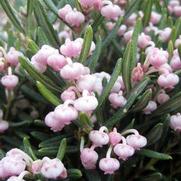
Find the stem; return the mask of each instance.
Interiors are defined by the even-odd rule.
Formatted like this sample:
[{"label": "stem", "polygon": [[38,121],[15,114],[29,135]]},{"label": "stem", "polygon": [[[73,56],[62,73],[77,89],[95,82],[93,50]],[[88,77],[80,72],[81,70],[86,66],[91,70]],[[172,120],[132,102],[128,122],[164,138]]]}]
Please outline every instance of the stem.
[{"label": "stem", "polygon": [[111,144],[106,154],[106,158],[110,158],[111,156],[112,148],[113,148]]},{"label": "stem", "polygon": [[120,135],[125,135],[131,133],[136,134],[134,135],[139,135],[139,132],[135,129],[130,129],[125,131]]},{"label": "stem", "polygon": [[85,141],[84,137],[81,137],[80,148],[80,152],[82,152],[84,147]]},{"label": "stem", "polygon": [[103,126],[101,127],[100,127],[99,131],[102,132],[106,131],[104,132],[108,133],[108,131],[107,127]]}]

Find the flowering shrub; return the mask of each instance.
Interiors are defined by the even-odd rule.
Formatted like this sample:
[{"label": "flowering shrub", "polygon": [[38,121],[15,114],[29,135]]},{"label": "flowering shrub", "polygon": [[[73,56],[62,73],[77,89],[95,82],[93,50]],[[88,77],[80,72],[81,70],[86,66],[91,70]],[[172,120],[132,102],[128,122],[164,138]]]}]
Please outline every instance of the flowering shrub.
[{"label": "flowering shrub", "polygon": [[0,180],[16,181],[35,180],[104,180],[108,181],[119,180],[142,180],[146,181],[153,180],[181,180],[180,169],[181,163],[180,158],[181,106],[181,4],[179,0],[64,0],[18,0],[12,1],[0,0],[1,5],[0,44],[0,97]]}]

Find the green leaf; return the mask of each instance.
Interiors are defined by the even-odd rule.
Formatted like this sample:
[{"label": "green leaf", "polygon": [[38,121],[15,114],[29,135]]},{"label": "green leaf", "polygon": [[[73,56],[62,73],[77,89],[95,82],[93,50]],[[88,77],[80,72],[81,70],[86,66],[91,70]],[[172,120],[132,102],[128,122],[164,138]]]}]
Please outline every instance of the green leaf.
[{"label": "green leaf", "polygon": [[62,160],[65,154],[67,147],[67,141],[65,137],[63,140],[62,138],[62,140],[59,147],[58,151],[57,156],[58,159]]},{"label": "green leaf", "polygon": [[78,123],[81,128],[87,133],[88,133],[92,130],[93,126],[93,124],[89,118],[85,113],[80,113],[79,116],[79,122]]},{"label": "green leaf", "polygon": [[58,10],[56,6],[55,5],[52,0],[44,0],[44,2],[55,15],[58,15]]},{"label": "green leaf", "polygon": [[161,181],[163,179],[163,175],[159,172],[158,172],[151,174],[147,175],[144,177],[142,177],[141,181],[154,181],[152,180],[157,181]]},{"label": "green leaf", "polygon": [[98,109],[103,103],[109,94],[117,79],[120,74],[121,70],[121,59],[122,58],[118,59],[113,72],[111,76],[111,78],[107,84],[106,84],[105,88],[104,88],[102,93],[100,97],[99,98],[99,104],[97,108]]},{"label": "green leaf", "polygon": [[113,29],[106,37],[103,41],[102,48],[103,49],[109,45],[117,35],[117,32],[123,20],[123,18],[121,17],[117,20],[116,24]]},{"label": "green leaf", "polygon": [[36,54],[39,49],[38,45],[32,40],[30,39],[28,39],[28,49],[32,54]]},{"label": "green leaf", "polygon": [[0,0],[0,3],[3,9],[6,13],[6,14],[9,18],[13,24],[20,32],[25,33],[25,32],[20,22],[16,16],[16,13],[12,6],[10,5],[9,1],[5,0]]},{"label": "green leaf", "polygon": [[39,1],[35,1],[35,6],[34,8],[35,16],[39,25],[45,33],[47,38],[48,38],[49,41],[52,46],[59,48],[59,41],[58,36],[54,29],[52,25],[49,21],[46,13],[44,9],[44,8]]},{"label": "green leaf", "polygon": [[0,151],[0,158],[1,160],[4,156],[5,158],[5,153],[1,148]]},{"label": "green leaf", "polygon": [[91,25],[93,30],[93,32],[97,32],[98,27],[103,23],[104,19],[104,18],[100,13],[94,20],[93,24]]},{"label": "green leaf", "polygon": [[49,44],[49,41],[46,35],[45,34],[45,33],[41,27],[39,25],[36,30],[36,40],[39,46],[46,45],[44,44]]},{"label": "green leaf", "polygon": [[153,112],[152,113],[150,116],[151,117],[162,116],[160,115],[171,113],[180,108],[181,108],[181,92],[179,92],[171,98],[165,103],[161,105]]},{"label": "green leaf", "polygon": [[163,130],[163,123],[158,123],[158,124],[154,126],[148,134],[147,138],[147,142],[148,142],[147,146],[154,144],[159,141],[162,136]]},{"label": "green leaf", "polygon": [[161,160],[170,160],[173,158],[171,156],[167,154],[161,153],[147,149],[143,149],[139,151],[138,154],[141,155],[151,158],[153,158]]},{"label": "green leaf", "polygon": [[102,42],[100,37],[99,37],[96,45],[96,49],[93,53],[89,60],[88,67],[89,67],[91,72],[95,72],[94,71],[97,65],[99,58],[101,54],[102,46]]},{"label": "green leaf", "polygon": [[44,75],[40,73],[35,69],[31,63],[27,58],[22,56],[22,57],[19,58],[20,63],[23,68],[29,73],[31,77],[45,85],[47,87],[51,89],[51,90],[58,91],[59,93],[60,89],[56,84],[55,84],[47,77]]},{"label": "green leaf", "polygon": [[59,98],[55,95],[40,82],[38,81],[37,80],[36,85],[39,91],[42,95],[44,97],[51,103],[56,106],[60,105],[60,103],[61,103]]},{"label": "green leaf", "polygon": [[29,155],[30,155],[33,160],[36,160],[37,158],[34,153],[32,149],[31,145],[29,141],[25,136],[23,140],[23,141],[25,152]]},{"label": "green leaf", "polygon": [[179,45],[178,50],[179,56],[181,60],[181,45]]},{"label": "green leaf", "polygon": [[142,0],[132,0],[131,2],[130,0],[130,5],[128,7],[125,12],[124,18],[127,19],[132,13],[136,11],[142,2]]},{"label": "green leaf", "polygon": [[55,136],[51,138],[45,140],[40,143],[39,146],[41,148],[45,147],[45,148],[49,146],[54,146],[58,145],[59,147],[59,143],[61,139],[66,137],[68,136],[64,134],[60,136]]},{"label": "green leaf", "polygon": [[114,114],[111,118],[106,121],[105,126],[108,126],[106,127],[111,128],[119,121],[128,113],[128,111],[133,104],[136,99],[142,92],[147,86],[150,81],[151,80],[147,77],[138,84],[136,86],[130,93],[128,96],[127,102],[125,106],[123,108],[117,109],[119,110],[115,113]]},{"label": "green leaf", "polygon": [[83,45],[82,48],[81,53],[79,59],[80,62],[83,63],[84,63],[87,58],[89,55],[90,50],[93,38],[93,31],[91,26],[88,26],[88,27],[85,32],[84,37]]},{"label": "green leaf", "polygon": [[148,24],[150,20],[152,8],[153,2],[153,0],[147,0],[145,1],[146,7],[146,9],[145,7],[143,11],[144,13],[143,21],[143,25],[145,28]]},{"label": "green leaf", "polygon": [[151,100],[152,96],[152,89],[149,89],[147,90],[141,95],[139,99],[134,106],[134,108],[132,110],[133,112],[142,111],[147,105],[150,100]]},{"label": "green leaf", "polygon": [[131,66],[133,58],[132,60],[132,41],[130,41],[127,45],[123,56],[122,65],[122,75],[125,87],[127,92],[129,92],[131,88],[131,79],[132,69],[131,71],[132,67],[131,69],[132,66]]},{"label": "green leaf", "polygon": [[131,89],[131,83],[132,71],[134,67],[136,64],[137,47],[137,42],[139,33],[141,30],[141,19],[138,19],[136,23],[134,31],[132,36],[132,40],[128,43],[125,51],[123,55],[122,72],[123,80],[128,94]]},{"label": "green leaf", "polygon": [[30,16],[33,10],[34,4],[33,6],[34,0],[27,0],[27,15]]},{"label": "green leaf", "polygon": [[68,169],[68,177],[70,178],[77,179],[82,177],[82,174],[81,170],[77,169]]},{"label": "green leaf", "polygon": [[172,40],[170,40],[168,44],[168,49],[169,57],[172,57],[174,49],[174,46]]}]

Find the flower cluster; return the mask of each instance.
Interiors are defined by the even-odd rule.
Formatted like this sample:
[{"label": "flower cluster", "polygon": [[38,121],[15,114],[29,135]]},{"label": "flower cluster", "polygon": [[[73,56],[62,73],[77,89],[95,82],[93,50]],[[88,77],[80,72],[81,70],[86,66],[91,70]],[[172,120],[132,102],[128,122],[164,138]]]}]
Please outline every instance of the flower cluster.
[{"label": "flower cluster", "polygon": [[[143,136],[139,134],[137,130],[133,129],[127,130],[121,134],[117,132],[116,128],[112,129],[114,130],[110,132],[109,133],[107,128],[103,126],[98,130],[92,130],[89,134],[89,138],[92,143],[91,147],[89,148],[84,148],[84,142],[83,138],[80,146],[80,150],[81,154],[80,156],[82,164],[83,165],[85,169],[95,169],[98,161],[98,154],[95,150],[96,148],[100,148],[106,145],[110,145],[105,158],[101,158],[99,162],[99,167],[103,172],[104,170],[104,174],[112,174],[117,170],[118,170],[120,166],[120,162],[116,158],[112,158],[111,155],[112,150],[114,151],[114,155],[118,157],[120,161],[121,160],[124,161],[128,159],[129,157],[133,156],[136,150],[139,150],[147,144],[147,139]],[[122,135],[127,135],[125,134],[131,134],[126,137]]]},{"label": "flower cluster", "polygon": [[24,181],[23,178],[25,175],[29,174],[33,175],[40,174],[46,178],[51,179],[66,178],[67,176],[67,171],[62,162],[57,158],[51,159],[47,157],[45,157],[41,160],[37,160],[33,161],[27,154],[19,149],[15,148],[7,152],[5,157],[1,160],[0,161],[0,178],[3,179],[8,178],[8,181]]}]

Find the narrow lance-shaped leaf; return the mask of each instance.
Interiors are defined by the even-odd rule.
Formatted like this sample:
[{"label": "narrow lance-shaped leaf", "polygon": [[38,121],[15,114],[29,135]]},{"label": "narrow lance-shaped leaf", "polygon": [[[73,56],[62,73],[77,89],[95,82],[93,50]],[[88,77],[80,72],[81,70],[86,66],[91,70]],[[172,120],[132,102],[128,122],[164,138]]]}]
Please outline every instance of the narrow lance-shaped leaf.
[{"label": "narrow lance-shaped leaf", "polygon": [[147,0],[145,1],[146,3],[145,2],[146,8],[144,8],[143,12],[144,11],[143,23],[144,27],[147,26],[150,20],[152,8],[153,2],[153,0]]},{"label": "narrow lance-shaped leaf", "polygon": [[178,50],[179,56],[181,60],[181,45],[179,45]]},{"label": "narrow lance-shaped leaf", "polygon": [[62,160],[65,154],[67,147],[67,141],[65,137],[63,140],[62,138],[62,140],[59,147],[58,151],[57,156],[58,159]]},{"label": "narrow lance-shaped leaf", "polygon": [[31,145],[29,141],[25,136],[23,140],[23,141],[25,152],[29,155],[30,155],[33,160],[36,160],[37,158],[34,153],[32,149]]},{"label": "narrow lance-shaped leaf", "polygon": [[116,24],[113,29],[106,37],[103,41],[102,48],[103,49],[108,46],[111,42],[112,40],[113,42],[113,38],[114,40],[117,35],[117,32],[123,20],[123,19],[121,16],[116,23]]},{"label": "narrow lance-shaped leaf", "polygon": [[70,178],[77,179],[82,177],[82,174],[81,170],[77,169],[68,169],[68,177]]},{"label": "narrow lance-shaped leaf", "polygon": [[26,57],[20,57],[19,60],[21,65],[31,76],[32,77],[36,80],[40,82],[45,85],[52,90],[60,92],[59,91],[61,90],[59,90],[60,88],[49,79],[49,78],[42,74],[37,71]]},{"label": "narrow lance-shaped leaf", "polygon": [[134,106],[135,107],[131,110],[134,112],[140,111],[144,109],[147,105],[150,100],[151,100],[152,96],[152,91],[153,90],[149,89],[145,91],[141,97],[140,95],[140,98]]},{"label": "narrow lance-shaped leaf", "polygon": [[162,136],[163,130],[163,123],[159,123],[153,127],[146,137],[147,137],[147,142],[148,142],[147,146],[154,144],[159,141]]},{"label": "narrow lance-shaped leaf", "polygon": [[78,123],[81,128],[86,132],[88,133],[92,130],[93,126],[92,122],[91,121],[85,113],[80,113],[79,118],[79,122]]},{"label": "narrow lance-shaped leaf", "polygon": [[85,32],[84,37],[83,44],[81,52],[79,59],[80,62],[83,63],[84,63],[87,58],[89,54],[93,38],[93,31],[91,26],[88,26],[88,27]]},{"label": "narrow lance-shaped leaf", "polygon": [[151,112],[153,113],[149,116],[152,117],[160,116],[166,113],[170,113],[175,111],[180,108],[181,108],[181,92],[178,92],[175,96],[171,98],[165,103],[161,105],[153,112]]},{"label": "narrow lance-shaped leaf", "polygon": [[132,41],[130,41],[127,45],[123,56],[122,65],[122,75],[125,87],[127,92],[129,92],[131,88],[131,72],[132,74],[130,67],[130,63],[132,60]]},{"label": "narrow lance-shaped leaf", "polygon": [[61,103],[59,98],[55,95],[47,88],[40,82],[38,81],[37,80],[36,84],[38,88],[39,91],[43,96],[44,97],[51,103],[56,106],[57,106]]},{"label": "narrow lance-shaped leaf", "polygon": [[170,160],[173,158],[171,156],[167,154],[161,153],[154,151],[146,149],[143,149],[139,151],[138,154],[141,155],[151,158],[153,158],[161,160]]},{"label": "narrow lance-shaped leaf", "polygon": [[38,45],[32,40],[30,39],[28,39],[28,49],[32,52],[30,53],[36,54],[39,49]]},{"label": "narrow lance-shaped leaf", "polygon": [[9,1],[5,0],[0,0],[0,3],[2,7],[13,24],[20,32],[25,33],[25,32],[20,22],[16,16],[16,12],[15,11],[10,4]]},{"label": "narrow lance-shaped leaf", "polygon": [[50,22],[49,21],[46,13],[45,12],[43,7],[39,1],[35,1],[35,5],[34,10],[37,21],[40,26],[45,33],[49,41],[53,46],[58,47],[59,47],[59,42],[57,34],[54,29]]},{"label": "narrow lance-shaped leaf", "polygon": [[101,54],[102,46],[102,42],[100,37],[99,37],[96,45],[96,49],[93,53],[89,60],[88,68],[89,67],[91,71],[92,73],[95,69],[98,62],[99,58]]},{"label": "narrow lance-shaped leaf", "polygon": [[100,97],[99,98],[99,104],[97,108],[97,109],[101,106],[109,94],[117,79],[120,74],[121,70],[121,60],[123,59],[120,59],[122,58],[118,59],[113,72],[111,76],[111,78],[107,84],[106,84],[105,88],[104,88],[102,93]]},{"label": "narrow lance-shaped leaf", "polygon": [[172,57],[174,49],[174,46],[172,40],[170,40],[168,44],[168,49],[169,57]]},{"label": "narrow lance-shaped leaf", "polygon": [[108,126],[106,127],[111,128],[123,118],[128,112],[128,111],[133,104],[136,99],[142,92],[147,86],[150,81],[151,80],[147,77],[142,81],[132,90],[128,96],[128,99],[126,105],[122,108],[121,108],[115,113],[114,114],[111,118],[106,121],[105,126]]},{"label": "narrow lance-shaped leaf", "polygon": [[126,10],[125,13],[126,11],[125,15],[124,19],[125,17],[125,19],[129,17],[133,12],[137,10],[140,5],[140,3],[143,1],[141,0],[132,0],[134,1],[130,1],[130,5],[129,6]]},{"label": "narrow lance-shaped leaf", "polygon": [[58,10],[56,6],[55,5],[52,0],[44,0],[44,2],[51,10],[55,15],[58,15]]}]

